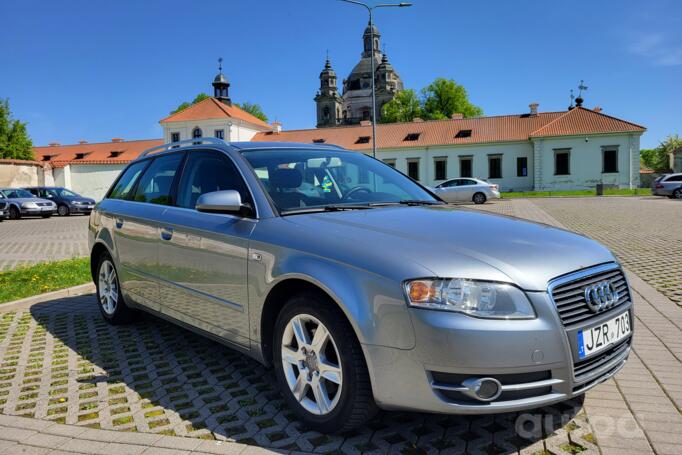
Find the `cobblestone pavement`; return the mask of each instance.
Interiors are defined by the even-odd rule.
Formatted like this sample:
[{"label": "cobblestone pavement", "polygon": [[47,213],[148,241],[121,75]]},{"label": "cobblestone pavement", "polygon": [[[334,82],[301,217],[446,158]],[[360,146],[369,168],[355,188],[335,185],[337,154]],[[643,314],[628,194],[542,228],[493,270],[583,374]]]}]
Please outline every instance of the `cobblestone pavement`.
[{"label": "cobblestone pavement", "polygon": [[6,220],[0,224],[0,271],[12,269],[18,266],[53,260],[68,259],[73,257],[84,256],[88,255],[87,238],[87,230],[88,216],[82,215],[76,215],[67,217],[54,217],[46,219],[38,218],[26,218],[18,220]]},{"label": "cobblestone pavement", "polygon": [[682,306],[682,201],[656,197],[607,197],[603,198],[572,198],[539,199],[531,201],[570,230],[587,235],[604,244],[612,250],[623,264],[659,291],[678,304]]},{"label": "cobblestone pavement", "polygon": [[161,435],[176,435],[202,439],[235,441],[246,445],[297,451],[336,452],[349,454],[370,453],[536,453],[548,449],[555,453],[599,453],[580,399],[533,411],[533,418],[547,423],[546,429],[520,437],[515,430],[518,414],[472,417],[431,415],[411,413],[384,413],[364,428],[344,434],[327,436],[308,430],[286,408],[276,388],[273,373],[254,361],[223,346],[150,316],[128,326],[110,326],[101,319],[93,294],[37,304],[25,309],[12,309],[0,314],[0,413],[89,427]]}]

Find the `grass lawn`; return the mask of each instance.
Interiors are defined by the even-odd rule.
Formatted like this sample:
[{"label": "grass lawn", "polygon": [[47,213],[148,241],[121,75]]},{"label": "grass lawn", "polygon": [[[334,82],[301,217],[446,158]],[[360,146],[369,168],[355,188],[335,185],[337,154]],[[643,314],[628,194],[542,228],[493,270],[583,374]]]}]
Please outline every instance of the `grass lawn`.
[{"label": "grass lawn", "polygon": [[12,301],[19,299],[86,283],[91,281],[89,258],[77,258],[55,262],[42,263],[26,267],[22,267],[0,273],[0,303]]},{"label": "grass lawn", "polygon": [[[595,190],[566,190],[564,191],[539,191],[517,192],[505,192],[501,193],[501,198],[521,198],[544,197],[589,197],[596,196]],[[651,195],[651,188],[623,189],[608,189],[604,188],[604,196],[642,196]]]}]

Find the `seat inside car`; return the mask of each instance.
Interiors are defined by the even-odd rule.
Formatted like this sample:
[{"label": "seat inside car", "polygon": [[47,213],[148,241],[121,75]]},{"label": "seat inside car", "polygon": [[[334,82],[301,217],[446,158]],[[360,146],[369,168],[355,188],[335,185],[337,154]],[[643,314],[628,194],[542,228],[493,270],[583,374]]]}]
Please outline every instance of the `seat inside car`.
[{"label": "seat inside car", "polygon": [[269,178],[270,188],[270,195],[277,206],[282,209],[295,208],[305,206],[304,200],[305,196],[297,190],[301,185],[303,181],[302,173],[298,169],[284,168],[279,168],[272,171]]}]

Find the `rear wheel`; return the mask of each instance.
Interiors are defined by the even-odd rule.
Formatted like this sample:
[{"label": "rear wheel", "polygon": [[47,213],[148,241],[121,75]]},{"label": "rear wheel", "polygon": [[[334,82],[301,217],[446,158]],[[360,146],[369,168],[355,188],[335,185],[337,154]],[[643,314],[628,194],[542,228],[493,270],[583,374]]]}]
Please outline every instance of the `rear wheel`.
[{"label": "rear wheel", "polygon": [[9,212],[10,218],[15,220],[21,218],[21,214],[18,208],[14,206],[10,206]]},{"label": "rear wheel", "polygon": [[325,433],[341,432],[361,425],[371,418],[377,411],[372,394],[368,371],[360,345],[352,329],[341,311],[326,302],[323,296],[312,293],[307,293],[291,298],[279,315],[275,327],[273,356],[277,378],[286,402],[305,424],[312,429]]},{"label": "rear wheel", "polygon": [[678,188],[673,191],[672,196],[677,199],[682,199],[682,188]]},{"label": "rear wheel", "polygon": [[478,192],[474,194],[472,200],[475,204],[481,204],[485,203],[487,199],[484,193]]},{"label": "rear wheel", "polygon": [[97,292],[97,296],[100,310],[105,320],[112,324],[121,324],[130,322],[134,319],[135,311],[127,306],[123,298],[120,287],[117,272],[112,259],[108,252],[103,252],[99,259],[95,281]]},{"label": "rear wheel", "polygon": [[58,210],[58,214],[61,216],[65,216],[69,215],[70,211],[68,207],[65,205],[59,205]]}]

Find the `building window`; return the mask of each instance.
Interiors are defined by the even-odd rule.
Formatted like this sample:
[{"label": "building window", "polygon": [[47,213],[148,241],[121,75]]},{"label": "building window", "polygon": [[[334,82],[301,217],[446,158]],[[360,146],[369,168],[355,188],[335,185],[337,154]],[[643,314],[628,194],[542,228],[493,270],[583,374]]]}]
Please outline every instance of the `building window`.
[{"label": "building window", "polygon": [[197,127],[192,130],[192,138],[201,138],[203,135],[203,133],[201,129]]},{"label": "building window", "polygon": [[602,149],[603,167],[602,173],[618,173],[618,147],[610,147]]},{"label": "building window", "polygon": [[460,157],[460,177],[471,178],[472,176],[472,163],[473,157]]},{"label": "building window", "polygon": [[359,136],[355,143],[358,144],[364,144],[369,143],[370,139],[370,136]]},{"label": "building window", "polygon": [[323,138],[319,138],[317,139],[313,139],[312,143],[325,143],[326,140]]},{"label": "building window", "polygon": [[172,132],[171,135],[171,142],[179,142],[180,140],[180,133],[178,132]]},{"label": "building window", "polygon": [[410,159],[412,160],[408,160],[407,164],[408,176],[414,180],[419,180],[420,171],[419,166],[419,159]]},{"label": "building window", "polygon": [[395,168],[396,164],[396,160],[394,159],[384,159],[383,162],[387,165],[392,167]]},{"label": "building window", "polygon": [[214,131],[214,136],[219,139],[223,139],[224,141],[224,131],[223,129],[219,129]]},{"label": "building window", "polygon": [[456,133],[455,138],[466,138],[471,137],[472,131],[471,129],[466,129],[464,130],[459,130],[457,134]]},{"label": "building window", "polygon": [[419,138],[421,133],[410,133],[405,136],[404,141],[417,141]]},{"label": "building window", "polygon": [[502,155],[492,155],[488,157],[489,165],[489,178],[493,179],[497,179],[502,178]]},{"label": "building window", "polygon": [[555,152],[555,175],[570,175],[570,149],[556,149]]},{"label": "building window", "polygon": [[447,158],[435,158],[434,160],[435,180],[447,180]]},{"label": "building window", "polygon": [[517,176],[520,177],[527,177],[528,175],[528,164],[527,157],[517,157]]}]

